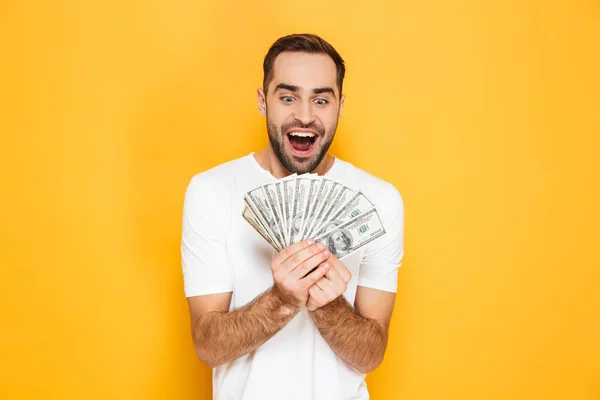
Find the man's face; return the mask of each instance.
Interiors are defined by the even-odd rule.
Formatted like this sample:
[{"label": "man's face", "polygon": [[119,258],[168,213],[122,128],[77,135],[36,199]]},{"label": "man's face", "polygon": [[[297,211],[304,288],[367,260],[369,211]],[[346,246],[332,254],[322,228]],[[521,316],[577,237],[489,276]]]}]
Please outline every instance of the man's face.
[{"label": "man's face", "polygon": [[327,54],[312,54],[297,52],[283,52],[276,57],[274,64],[274,74],[266,93],[259,89],[258,101],[261,112],[266,117],[269,139],[274,152],[285,168],[290,172],[301,174],[313,171],[319,164],[325,155],[334,137],[343,106],[344,97],[340,95],[337,83],[337,70],[334,62]]},{"label": "man's face", "polygon": [[347,249],[349,244],[346,237],[343,232],[336,232],[332,234],[331,239],[332,243],[336,250],[341,251],[345,250]]}]

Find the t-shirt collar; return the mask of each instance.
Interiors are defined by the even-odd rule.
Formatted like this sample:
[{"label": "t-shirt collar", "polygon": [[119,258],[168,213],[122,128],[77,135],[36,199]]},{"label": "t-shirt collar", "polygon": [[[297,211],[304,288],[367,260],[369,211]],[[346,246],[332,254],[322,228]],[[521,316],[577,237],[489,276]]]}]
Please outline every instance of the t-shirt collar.
[{"label": "t-shirt collar", "polygon": [[[266,174],[272,180],[278,180],[271,173],[271,172],[262,167],[258,162],[254,156],[254,152],[252,152],[247,156],[249,157],[252,164],[262,172],[260,173]],[[334,160],[332,165],[330,169],[323,175],[321,176],[326,176],[330,177],[339,164],[339,162],[338,158],[334,156]]]}]

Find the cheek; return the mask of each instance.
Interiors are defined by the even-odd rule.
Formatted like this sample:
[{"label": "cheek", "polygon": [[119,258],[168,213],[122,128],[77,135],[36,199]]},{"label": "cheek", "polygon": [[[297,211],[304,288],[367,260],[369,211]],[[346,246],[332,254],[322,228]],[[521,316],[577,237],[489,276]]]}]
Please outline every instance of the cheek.
[{"label": "cheek", "polygon": [[291,113],[291,108],[289,105],[287,106],[276,99],[273,99],[267,103],[267,108],[269,115],[273,115],[275,118],[280,119],[284,118]]},{"label": "cheek", "polygon": [[338,122],[338,117],[337,108],[332,108],[331,110],[327,110],[327,112],[322,114],[320,117],[322,123],[329,131],[333,131],[336,127]]},{"label": "cheek", "polygon": [[269,107],[267,115],[267,122],[280,128],[291,121],[293,121],[293,117],[289,109],[278,107]]}]

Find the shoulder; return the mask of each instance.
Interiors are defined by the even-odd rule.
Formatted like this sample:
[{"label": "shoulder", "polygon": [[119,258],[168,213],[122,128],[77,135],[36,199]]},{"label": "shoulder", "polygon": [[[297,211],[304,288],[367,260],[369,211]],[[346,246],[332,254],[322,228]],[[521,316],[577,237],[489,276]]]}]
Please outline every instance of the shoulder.
[{"label": "shoulder", "polygon": [[244,156],[218,165],[207,170],[194,174],[190,181],[190,185],[197,186],[209,186],[218,189],[219,187],[226,186],[238,176],[242,172],[248,168],[248,162],[249,164],[248,156]]},{"label": "shoulder", "polygon": [[248,170],[248,156],[244,156],[218,165],[204,171],[199,172],[192,176],[188,183],[187,192],[192,194],[201,193],[208,195],[223,195],[228,193],[235,187],[236,183],[243,171]]},{"label": "shoulder", "polygon": [[213,167],[207,170],[197,173],[190,178],[185,193],[184,208],[189,213],[201,212],[207,214],[216,214],[210,218],[225,218],[238,196],[237,189],[237,183],[239,179],[243,179],[243,172],[248,170],[248,161],[247,156],[229,161]]}]

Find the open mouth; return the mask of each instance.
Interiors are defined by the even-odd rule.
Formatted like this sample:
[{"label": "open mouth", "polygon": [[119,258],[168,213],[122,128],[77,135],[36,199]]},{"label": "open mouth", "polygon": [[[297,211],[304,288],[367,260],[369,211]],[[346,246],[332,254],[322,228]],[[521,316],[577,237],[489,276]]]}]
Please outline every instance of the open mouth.
[{"label": "open mouth", "polygon": [[318,137],[315,133],[309,132],[305,132],[291,131],[286,135],[291,146],[294,151],[300,153],[305,153],[310,151],[315,143]]}]

